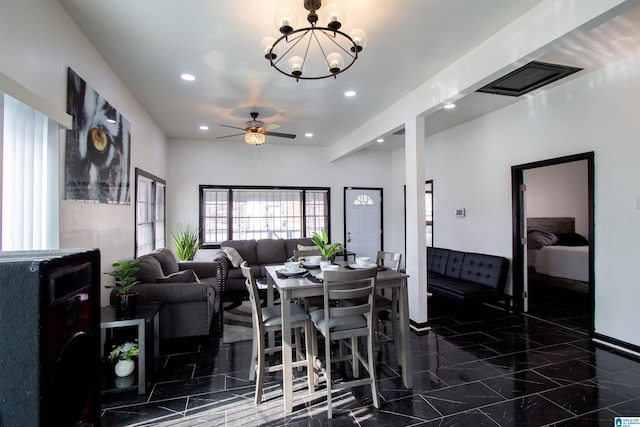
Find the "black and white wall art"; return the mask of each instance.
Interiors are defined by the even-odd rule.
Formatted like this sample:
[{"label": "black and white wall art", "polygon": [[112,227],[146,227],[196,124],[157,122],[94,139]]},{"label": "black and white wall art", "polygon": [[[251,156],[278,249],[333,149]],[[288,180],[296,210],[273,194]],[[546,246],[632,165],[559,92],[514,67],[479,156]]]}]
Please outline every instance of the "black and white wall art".
[{"label": "black and white wall art", "polygon": [[130,123],[69,67],[68,72],[68,89],[67,110],[73,117],[73,128],[68,132],[66,144],[66,200],[72,200],[119,204],[130,204],[130,185],[129,181],[131,130]]}]

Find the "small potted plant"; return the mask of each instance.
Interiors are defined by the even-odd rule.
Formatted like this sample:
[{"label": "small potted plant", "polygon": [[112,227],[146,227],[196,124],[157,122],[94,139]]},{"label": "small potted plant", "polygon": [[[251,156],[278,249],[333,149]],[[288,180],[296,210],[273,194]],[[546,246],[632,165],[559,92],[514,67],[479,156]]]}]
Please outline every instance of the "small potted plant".
[{"label": "small potted plant", "polygon": [[135,370],[135,363],[131,358],[139,355],[138,345],[133,342],[127,342],[119,346],[114,346],[112,351],[109,354],[108,359],[112,362],[117,361],[114,369],[115,373],[118,377],[127,377]]},{"label": "small potted plant", "polygon": [[105,285],[105,288],[110,289],[115,289],[117,292],[117,299],[116,310],[120,312],[129,312],[134,311],[137,301],[137,293],[129,291],[133,286],[140,283],[137,279],[136,274],[139,269],[137,266],[139,259],[133,259],[129,261],[121,261],[111,264],[115,269],[115,271],[104,273],[111,276],[115,279],[113,285]]},{"label": "small potted plant", "polygon": [[333,262],[335,258],[336,254],[343,252],[343,246],[339,243],[329,245],[329,241],[328,236],[325,230],[321,229],[320,233],[316,232],[313,233],[312,238],[313,243],[318,247],[322,255],[325,260]]},{"label": "small potted plant", "polygon": [[177,231],[172,233],[172,237],[174,241],[176,256],[182,261],[186,261],[193,260],[197,252],[201,247],[199,236],[199,230],[195,226],[187,225],[179,225]]}]

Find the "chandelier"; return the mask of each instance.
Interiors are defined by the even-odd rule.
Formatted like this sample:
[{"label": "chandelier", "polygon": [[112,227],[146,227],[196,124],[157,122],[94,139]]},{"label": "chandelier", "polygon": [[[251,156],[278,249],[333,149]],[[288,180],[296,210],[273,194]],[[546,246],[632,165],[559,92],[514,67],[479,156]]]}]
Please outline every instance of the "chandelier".
[{"label": "chandelier", "polygon": [[[321,0],[303,0],[304,7],[309,11],[307,17],[308,27],[294,29],[296,22],[295,12],[288,8],[282,8],[275,16],[275,26],[282,35],[278,38],[266,37],[261,41],[261,50],[265,57],[276,70],[283,74],[297,79],[313,80],[334,77],[350,68],[358,58],[358,54],[364,49],[367,40],[364,31],[357,29],[353,30],[348,34],[340,30],[345,20],[346,15],[341,5],[337,3],[328,4],[320,13]],[[325,27],[317,25],[319,21],[327,23]]]}]

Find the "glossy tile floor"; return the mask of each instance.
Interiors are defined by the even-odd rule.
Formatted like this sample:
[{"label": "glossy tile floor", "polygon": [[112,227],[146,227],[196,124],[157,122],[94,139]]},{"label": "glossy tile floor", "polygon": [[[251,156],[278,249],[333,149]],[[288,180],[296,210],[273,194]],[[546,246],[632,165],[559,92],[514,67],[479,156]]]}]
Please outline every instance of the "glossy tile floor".
[{"label": "glossy tile floor", "polygon": [[[640,416],[640,361],[622,353],[596,346],[588,339],[585,310],[577,308],[560,308],[542,303],[525,316],[487,309],[466,322],[442,314],[450,309],[432,301],[429,308],[431,331],[424,333],[412,333],[413,390],[403,389],[393,350],[385,347],[378,354],[378,372],[381,409],[373,408],[368,387],[334,392],[334,417],[330,425],[395,426],[612,426],[615,416]],[[146,396],[124,393],[103,397],[102,426],[235,426],[328,425],[324,387],[312,395],[307,395],[304,371],[297,375],[293,414],[285,415],[282,409],[280,373],[268,376],[265,387],[267,401],[256,407],[253,403],[254,383],[247,381],[251,342],[226,344],[219,338],[208,338],[161,343],[162,366],[150,391]]]}]

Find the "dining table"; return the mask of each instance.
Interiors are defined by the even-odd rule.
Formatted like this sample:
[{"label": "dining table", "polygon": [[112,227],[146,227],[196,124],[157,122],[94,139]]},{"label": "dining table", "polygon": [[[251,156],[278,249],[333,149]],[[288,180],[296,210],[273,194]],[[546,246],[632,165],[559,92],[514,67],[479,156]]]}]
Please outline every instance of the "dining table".
[{"label": "dining table", "polygon": [[[283,265],[271,265],[265,267],[267,274],[267,305],[274,306],[274,290],[278,291],[280,299],[282,326],[283,401],[285,413],[292,413],[293,405],[292,337],[291,332],[290,302],[304,298],[319,296],[323,296],[323,283],[318,278],[321,272],[319,268],[308,267],[298,274],[293,275],[286,272]],[[407,280],[409,276],[401,272],[383,268],[378,268],[376,279],[376,289],[394,289],[398,290],[399,341],[394,344],[399,347],[399,365],[401,366],[403,383],[407,389],[412,388],[412,370]],[[346,270],[360,267],[346,261],[333,263],[339,265],[340,270]],[[308,381],[312,390],[313,375],[308,372]],[[274,336],[270,336],[269,341],[274,340]]]}]

